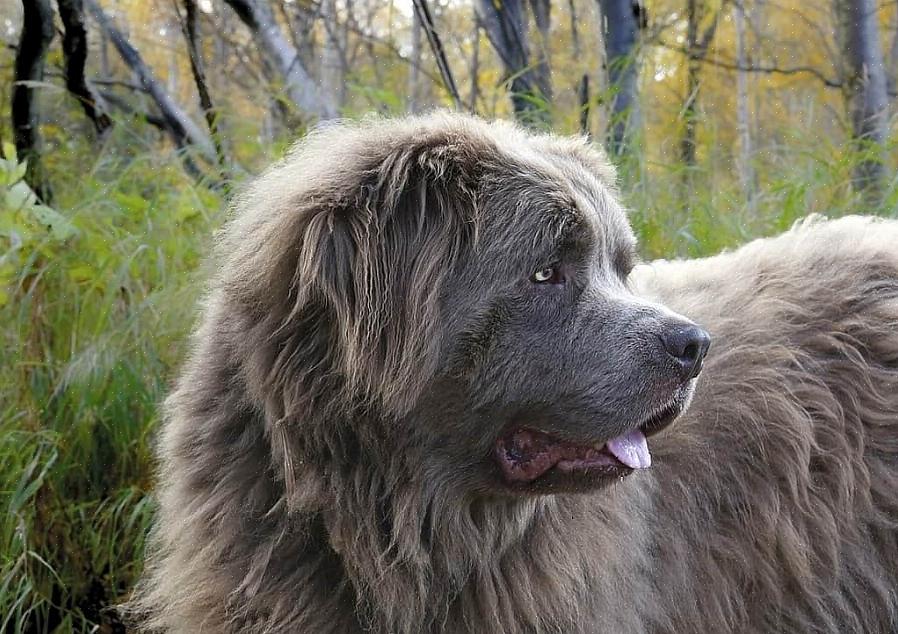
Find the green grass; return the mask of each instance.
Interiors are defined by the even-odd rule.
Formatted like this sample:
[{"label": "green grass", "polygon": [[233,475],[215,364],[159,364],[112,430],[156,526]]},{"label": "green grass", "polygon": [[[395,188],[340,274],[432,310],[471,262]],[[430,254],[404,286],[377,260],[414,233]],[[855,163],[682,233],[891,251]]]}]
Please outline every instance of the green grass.
[{"label": "green grass", "polygon": [[90,631],[94,625],[116,623],[104,609],[124,596],[139,571],[144,538],[151,513],[152,436],[160,400],[179,357],[181,341],[192,320],[198,285],[193,272],[221,216],[221,200],[183,175],[176,157],[148,151],[121,156],[113,139],[96,158],[83,165],[88,147],[57,159],[53,174],[66,225],[62,231],[47,232],[28,206],[2,209],[5,260],[0,265],[6,294],[0,310],[3,344],[0,354],[0,538],[0,631]]},{"label": "green grass", "polygon": [[[158,406],[178,364],[201,285],[195,270],[223,216],[220,198],[184,176],[177,157],[143,141],[122,125],[100,150],[69,142],[47,162],[58,195],[54,231],[46,231],[46,216],[32,206],[0,207],[0,332],[3,338],[0,353],[0,632],[120,631],[107,607],[125,598],[140,568],[145,535],[152,513],[152,446]],[[687,173],[678,165],[633,162],[622,169],[624,194],[646,257],[701,256],[783,230],[810,211],[840,215],[860,211],[893,215],[898,198],[894,182],[889,184],[882,206],[864,210],[848,184],[855,157],[816,139],[791,138],[787,146],[767,150],[758,160],[758,191],[748,204],[727,162],[715,156],[703,157],[700,168]]]}]

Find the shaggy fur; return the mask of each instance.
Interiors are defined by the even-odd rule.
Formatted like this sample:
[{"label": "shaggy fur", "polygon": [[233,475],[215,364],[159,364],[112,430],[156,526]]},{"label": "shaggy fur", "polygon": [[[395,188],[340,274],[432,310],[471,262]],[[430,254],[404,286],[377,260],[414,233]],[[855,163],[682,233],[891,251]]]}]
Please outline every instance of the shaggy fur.
[{"label": "shaggy fur", "polygon": [[[613,175],[604,158],[581,141],[529,135],[513,127],[448,114],[333,127],[315,133],[249,189],[222,238],[214,274],[191,355],[169,400],[160,448],[159,509],[144,580],[129,607],[147,631],[280,633],[293,632],[890,632],[898,626],[898,223],[854,217],[834,221],[810,220],[781,235],[711,259],[638,266],[624,288],[631,234],[614,199]],[[668,389],[666,369],[650,362],[655,331],[686,322],[652,302],[661,302],[705,325],[714,339],[690,409],[671,427],[649,439],[655,465],[609,485],[588,481],[585,491],[509,490],[488,464],[508,404],[540,405],[555,413],[548,429],[571,438],[606,439],[632,425],[626,413],[609,422],[610,412],[651,411],[650,396]],[[527,272],[547,263],[538,245],[569,235],[574,225],[590,229],[576,273],[591,280],[581,295],[523,300]]]}]

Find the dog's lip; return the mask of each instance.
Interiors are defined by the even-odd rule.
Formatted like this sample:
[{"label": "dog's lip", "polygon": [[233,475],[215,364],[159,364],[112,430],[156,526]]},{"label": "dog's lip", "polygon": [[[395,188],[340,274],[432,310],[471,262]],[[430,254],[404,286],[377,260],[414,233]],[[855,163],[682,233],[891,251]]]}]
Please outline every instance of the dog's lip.
[{"label": "dog's lip", "polygon": [[542,478],[551,472],[572,473],[592,473],[601,472],[610,475],[625,475],[632,470],[609,452],[603,443],[580,444],[563,440],[554,435],[531,428],[520,427],[502,436],[496,441],[494,452],[496,460],[505,479],[508,483],[517,485],[531,483]]},{"label": "dog's lip", "polygon": [[686,397],[678,395],[668,403],[647,416],[636,428],[640,430],[644,433],[647,438],[656,434],[670,426],[679,416],[682,412]]},{"label": "dog's lip", "polygon": [[615,438],[596,442],[571,442],[550,433],[519,425],[498,438],[494,447],[494,456],[506,481],[510,484],[517,485],[532,483],[551,473],[576,474],[594,476],[622,477],[631,473],[634,469],[622,462],[609,450],[608,443],[639,431],[638,436],[650,437],[669,427],[682,411],[687,397],[679,393],[666,404],[651,413],[629,431]]}]

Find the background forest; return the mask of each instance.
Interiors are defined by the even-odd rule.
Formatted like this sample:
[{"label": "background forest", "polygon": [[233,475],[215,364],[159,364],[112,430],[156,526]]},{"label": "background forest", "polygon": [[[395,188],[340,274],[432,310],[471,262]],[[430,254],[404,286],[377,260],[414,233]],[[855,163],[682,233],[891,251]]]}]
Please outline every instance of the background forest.
[{"label": "background forest", "polygon": [[198,265],[223,217],[232,190],[275,158],[308,128],[325,119],[455,108],[564,133],[588,133],[618,163],[621,186],[646,257],[701,256],[783,229],[810,212],[896,214],[894,119],[898,89],[898,2],[880,0],[91,0],[0,0],[0,365],[0,632],[125,632],[110,606],[124,599],[140,569],[143,541],[152,509],[152,443],[159,403],[182,353],[201,286]]}]

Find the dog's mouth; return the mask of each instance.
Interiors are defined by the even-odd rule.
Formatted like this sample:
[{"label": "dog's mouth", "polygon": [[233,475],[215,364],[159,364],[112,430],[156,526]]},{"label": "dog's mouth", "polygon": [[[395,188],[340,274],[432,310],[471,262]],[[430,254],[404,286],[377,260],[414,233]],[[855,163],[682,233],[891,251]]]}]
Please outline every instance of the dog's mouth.
[{"label": "dog's mouth", "polygon": [[651,458],[647,438],[670,425],[684,409],[686,399],[676,399],[653,413],[636,427],[607,441],[590,444],[580,444],[567,441],[545,432],[525,427],[519,427],[499,438],[495,446],[495,456],[505,481],[511,485],[527,485],[550,475],[569,476],[590,476],[593,480],[598,479],[622,477],[640,469],[651,467]]}]

